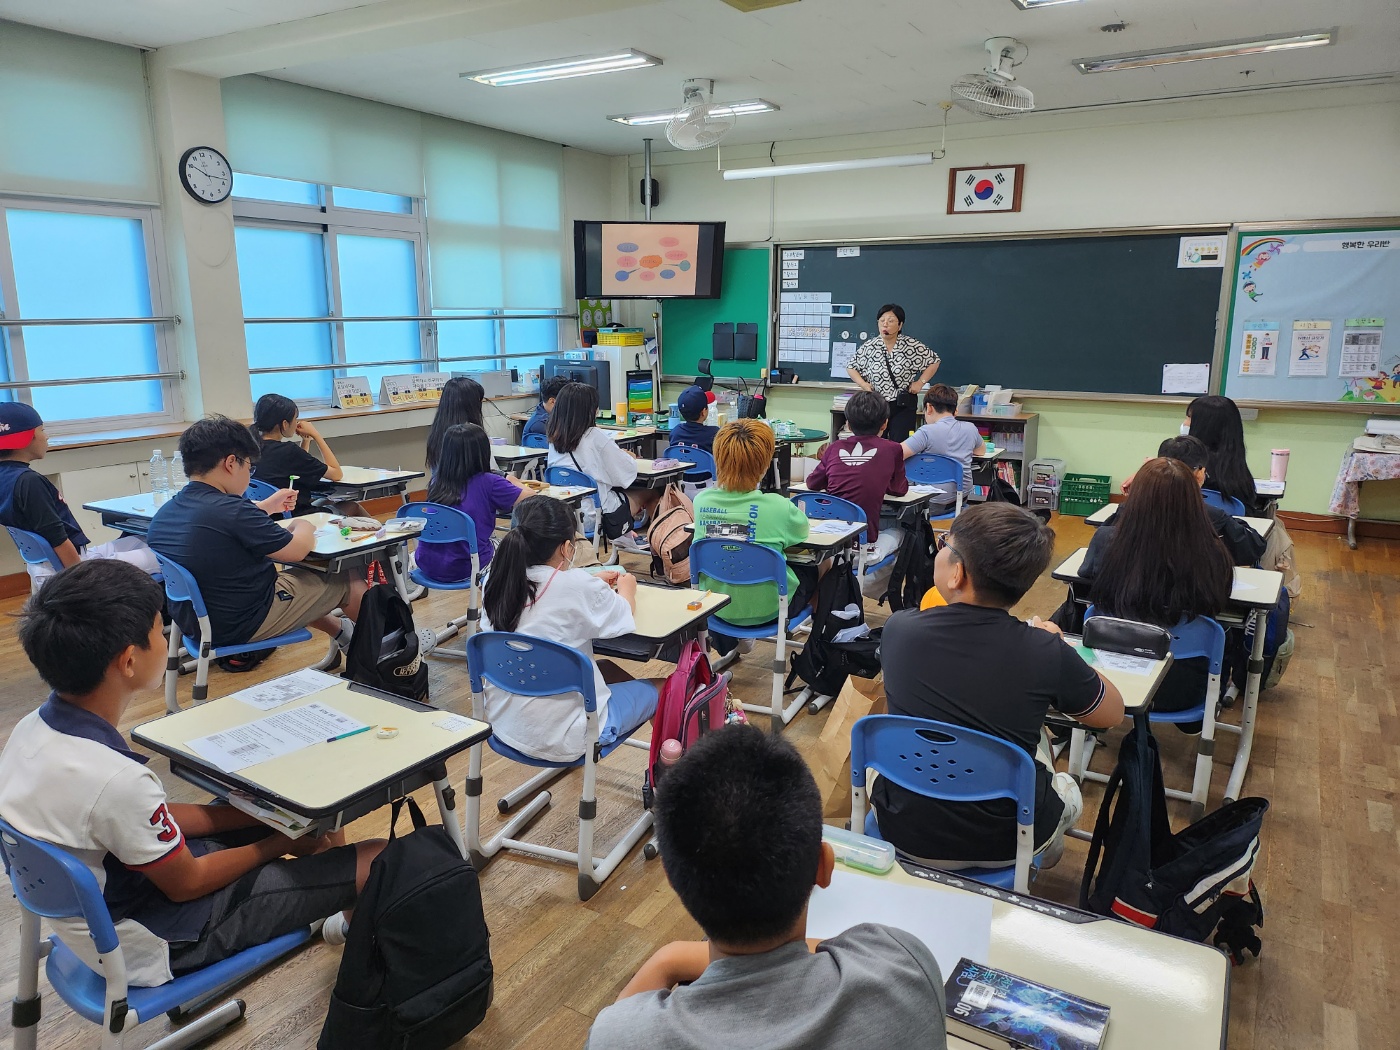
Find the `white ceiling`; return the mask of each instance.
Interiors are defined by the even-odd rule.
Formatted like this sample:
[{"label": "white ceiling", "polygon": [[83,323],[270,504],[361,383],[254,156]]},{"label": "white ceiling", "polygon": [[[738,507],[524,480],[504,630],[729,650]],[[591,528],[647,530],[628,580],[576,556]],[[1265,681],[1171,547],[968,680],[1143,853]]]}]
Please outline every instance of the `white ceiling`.
[{"label": "white ceiling", "polygon": [[[108,40],[164,48],[176,66],[219,73],[253,72],[510,130],[607,154],[636,153],[647,134],[667,149],[662,128],[632,129],[606,121],[608,114],[654,110],[679,102],[681,82],[690,77],[714,78],[717,99],[763,97],[782,106],[780,113],[741,118],[726,145],[934,127],[952,79],[983,66],[982,40],[993,35],[1017,36],[1030,46],[1029,58],[1017,72],[1043,111],[1365,76],[1400,74],[1400,2],[1391,0],[1088,0],[1027,12],[1004,0],[810,0],[747,15],[714,0],[328,0],[0,0],[0,16]],[[1093,75],[1081,74],[1069,64],[1078,57],[1338,26],[1338,42],[1330,47]],[[635,47],[665,60],[659,68],[513,88],[490,88],[458,78],[463,71],[602,51],[620,46]],[[1126,31],[1105,34],[1099,26],[1126,21]],[[952,121],[978,119],[954,110]]]}]

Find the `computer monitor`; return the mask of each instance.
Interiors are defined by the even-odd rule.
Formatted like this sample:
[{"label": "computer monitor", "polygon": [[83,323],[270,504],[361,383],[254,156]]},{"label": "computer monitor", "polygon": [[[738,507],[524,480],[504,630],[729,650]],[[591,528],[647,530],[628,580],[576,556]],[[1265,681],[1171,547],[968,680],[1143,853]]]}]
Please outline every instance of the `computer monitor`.
[{"label": "computer monitor", "polygon": [[593,387],[598,393],[600,410],[612,410],[611,398],[612,390],[611,384],[610,363],[606,360],[595,359],[589,360],[575,360],[550,358],[544,360],[541,375],[542,385],[552,378],[557,376]]}]

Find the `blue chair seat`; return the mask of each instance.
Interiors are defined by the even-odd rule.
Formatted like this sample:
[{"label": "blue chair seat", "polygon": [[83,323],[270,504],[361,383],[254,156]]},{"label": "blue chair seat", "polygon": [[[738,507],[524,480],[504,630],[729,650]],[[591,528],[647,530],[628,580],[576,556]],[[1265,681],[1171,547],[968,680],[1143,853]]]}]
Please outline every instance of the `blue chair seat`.
[{"label": "blue chair seat", "polygon": [[[968,868],[944,869],[959,877],[965,877],[1006,890],[1014,890],[1015,876],[1014,861],[1013,866],[992,868]],[[875,811],[873,805],[867,812],[863,833],[869,837],[884,841],[880,832]],[[1042,861],[1042,854],[1034,854],[1030,862],[1032,871],[1038,874]]]},{"label": "blue chair seat", "polygon": [[[584,756],[569,762],[560,762],[536,758],[519,751],[502,741],[493,734],[487,741],[492,750],[501,756],[521,764],[539,768],[566,769],[580,768],[584,763]],[[633,729],[621,735],[612,744],[600,746],[598,758],[604,758],[623,745],[637,730]]]},{"label": "blue chair seat", "polygon": [[[184,1005],[213,994],[273,962],[310,939],[311,927],[304,927],[157,987],[128,987],[127,1002],[143,1022]],[[106,982],[54,935],[49,938],[52,947],[46,962],[46,972],[53,987],[68,1006],[89,1022],[102,1025],[104,1019]]]},{"label": "blue chair seat", "polygon": [[[212,647],[210,651],[210,659],[217,659],[311,640],[313,636],[309,630],[303,628],[264,640],[233,645]],[[188,653],[197,654],[199,650],[198,640],[182,633],[181,641]]]},{"label": "blue chair seat", "polygon": [[[761,624],[744,626],[732,624],[715,615],[710,615],[707,624],[708,630],[714,633],[733,638],[769,638],[774,636],[779,628],[777,618]],[[809,605],[789,616],[787,623],[789,631],[811,617],[811,607]]]},{"label": "blue chair seat", "polygon": [[471,579],[452,582],[441,581],[429,577],[415,566],[408,573],[410,580],[420,585],[436,590],[472,590],[472,583]]}]

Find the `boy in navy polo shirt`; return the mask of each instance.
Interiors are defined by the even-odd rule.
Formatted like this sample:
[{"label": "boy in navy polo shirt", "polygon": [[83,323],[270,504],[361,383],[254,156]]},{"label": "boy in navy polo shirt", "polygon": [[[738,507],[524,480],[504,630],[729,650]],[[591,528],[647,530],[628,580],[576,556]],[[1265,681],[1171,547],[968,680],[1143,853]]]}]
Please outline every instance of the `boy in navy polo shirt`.
[{"label": "boy in navy polo shirt", "polygon": [[566,377],[555,376],[547,380],[542,386],[540,403],[535,406],[522,429],[522,443],[524,438],[534,434],[546,436],[549,415],[552,411],[559,393],[569,381]]},{"label": "boy in navy polo shirt", "polygon": [[[30,464],[43,458],[49,448],[42,418],[31,406],[18,402],[0,403],[0,524],[38,534],[51,545],[64,567],[78,564],[79,560],[111,558],[126,561],[151,574],[159,571],[155,556],[142,541],[134,537],[125,537],[100,545],[91,545],[58,490],[48,478],[31,468]],[[34,565],[26,563],[31,579],[31,591],[36,591],[56,570],[48,563]]]},{"label": "boy in navy polo shirt", "polygon": [[698,386],[692,385],[683,390],[676,401],[683,421],[669,430],[670,442],[697,448],[712,453],[714,439],[720,428],[706,424],[710,404],[714,395],[703,390]]},{"label": "boy in navy polo shirt", "polygon": [[[155,986],[322,919],[326,941],[343,944],[347,921],[342,910],[352,907],[383,840],[344,845],[340,835],[290,840],[233,807],[169,803],[160,780],[128,746],[116,727],[133,699],[162,685],[166,647],[162,632],[163,591],[149,576],[118,560],[82,562],[58,575],[28,601],[20,620],[19,639],[30,661],[53,691],[45,703],[18,722],[0,756],[0,815],[21,832],[65,849],[88,867],[98,881],[120,939],[131,985]],[[85,923],[77,918],[52,921],[59,938],[94,970],[101,969]]]}]

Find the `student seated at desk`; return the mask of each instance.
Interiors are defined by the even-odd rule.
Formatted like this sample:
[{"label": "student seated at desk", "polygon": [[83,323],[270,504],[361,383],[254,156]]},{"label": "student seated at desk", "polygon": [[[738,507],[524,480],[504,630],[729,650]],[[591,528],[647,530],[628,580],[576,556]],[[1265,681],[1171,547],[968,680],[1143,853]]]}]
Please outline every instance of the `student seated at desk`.
[{"label": "student seated at desk", "polygon": [[[935,384],[924,393],[924,423],[902,443],[905,460],[917,454],[932,454],[945,456],[959,462],[963,469],[962,491],[966,497],[972,487],[972,460],[974,452],[984,444],[975,424],[955,418],[958,396],[955,390],[945,384]],[[944,503],[953,503],[957,493],[950,492]]]},{"label": "student seated at desk", "polygon": [[[747,539],[781,552],[809,537],[810,524],[800,508],[778,493],[759,492],[758,485],[772,463],[776,443],[771,428],[756,419],[733,420],[720,429],[714,443],[717,483],[697,494],[694,503],[696,537],[704,538],[709,525],[736,525],[746,529]],[[732,596],[729,604],[715,617],[739,626],[754,626],[775,620],[778,610],[777,586],[770,584],[723,585],[701,574],[698,586]],[[820,577],[817,565],[789,565],[786,573],[789,617],[811,601]],[[735,640],[711,632],[709,641],[720,654],[727,654],[737,646]],[[737,639],[740,653],[752,651],[754,639]]]},{"label": "student seated at desk", "polygon": [[[170,803],[159,777],[128,746],[117,727],[133,700],[162,686],[166,649],[162,628],[163,593],[159,585],[129,564],[100,560],[65,571],[29,600],[20,619],[19,638],[27,656],[53,693],[16,725],[0,757],[0,815],[23,833],[64,848],[88,867],[99,883],[119,935],[131,985],[155,986],[322,919],[326,941],[343,945],[350,910],[384,841],[378,839],[345,846],[342,833],[291,840],[232,806]],[[87,928],[81,919],[49,920],[64,943],[98,973],[102,972]]]},{"label": "student seated at desk", "polygon": [[562,466],[572,468],[590,476],[597,484],[601,515],[600,527],[605,538],[613,542],[628,534],[622,545],[624,549],[645,550],[645,542],[631,533],[633,519],[654,507],[662,493],[636,485],[637,475],[636,457],[618,446],[615,440],[595,425],[598,408],[598,391],[587,384],[570,382],[560,391],[549,419],[547,467]]},{"label": "student seated at desk", "polygon": [[[824,491],[855,503],[865,512],[867,523],[868,561],[875,564],[898,550],[902,538],[894,516],[884,511],[884,495],[901,496],[909,492],[901,445],[882,437],[888,418],[888,403],[872,391],[859,391],[849,399],[844,413],[852,435],[829,444],[805,481],[811,491]],[[889,575],[888,569],[861,577],[862,591],[876,598],[885,592]]]},{"label": "student seated at desk", "polygon": [[522,428],[521,439],[536,434],[542,437],[546,435],[548,418],[554,407],[558,394],[570,380],[561,376],[553,376],[542,385],[540,403],[535,406]]},{"label": "student seated at desk", "polygon": [[[494,473],[489,439],[481,427],[468,423],[453,426],[445,432],[437,464],[428,488],[428,501],[461,510],[472,519],[476,532],[480,567],[484,569],[491,561],[494,551],[492,537],[498,514],[509,512],[527,491],[510,476],[503,477]],[[431,579],[446,582],[459,582],[467,579],[471,571],[471,555],[465,544],[420,544],[415,553],[416,564]]]},{"label": "student seated at desk", "polygon": [[[15,401],[0,403],[0,524],[37,534],[50,544],[65,568],[84,560],[113,559],[129,562],[148,574],[160,572],[155,557],[145,543],[134,537],[124,537],[99,545],[91,545],[56,486],[46,477],[31,468],[30,464],[43,458],[49,448],[42,418],[30,405]],[[35,591],[56,572],[48,562],[38,565],[25,563],[31,579],[31,591]]]},{"label": "student seated at desk", "polygon": [[682,418],[682,422],[671,427],[669,433],[670,443],[693,447],[712,453],[714,440],[719,430],[717,426],[707,424],[710,404],[714,401],[714,393],[705,391],[693,384],[682,391],[677,400],[677,408]]},{"label": "student seated at desk", "polygon": [[[252,477],[280,489],[294,488],[298,496],[293,515],[302,515],[316,511],[311,500],[329,490],[323,482],[338,482],[343,476],[343,471],[329,445],[311,422],[300,419],[297,403],[281,394],[265,394],[256,403],[251,431],[261,450]],[[335,503],[335,509],[343,514],[362,515],[366,513],[354,500]],[[322,457],[313,456],[308,450],[314,442]],[[295,485],[289,480],[296,477]]]},{"label": "student seated at desk", "polygon": [[[1214,528],[1200,495],[1197,480],[1188,466],[1176,459],[1161,458],[1149,461],[1137,473],[1129,495],[1111,524],[1096,529],[1080,569],[1081,578],[1093,581],[1088,595],[1098,613],[1169,627],[1196,616],[1217,617],[1229,599],[1234,579],[1230,553]],[[1174,662],[1152,700],[1155,710],[1179,711],[1200,703],[1210,670],[1204,657]],[[1182,732],[1200,733],[1201,723],[1179,723]]]},{"label": "student seated at desk", "polygon": [[[572,567],[575,551],[576,521],[572,510],[561,500],[538,494],[516,503],[510,528],[497,547],[484,590],[481,630],[518,632],[569,646],[592,656],[592,640],[619,637],[633,632],[637,578],[615,568],[595,573]],[[515,750],[545,761],[570,761],[583,755],[586,719],[582,703],[562,701],[559,697],[530,697],[509,693],[488,682],[485,687],[485,709],[495,735]],[[634,680],[608,685],[595,664],[594,673],[600,745],[606,746],[650,720],[656,711],[661,680]]]},{"label": "student seated at desk", "polygon": [[1202,440],[1209,453],[1204,487],[1220,492],[1224,496],[1239,499],[1249,514],[1260,515],[1269,501],[1257,494],[1252,473],[1247,462],[1242,420],[1238,407],[1231,399],[1220,395],[1206,395],[1195,398],[1188,407],[1181,432]]},{"label": "student seated at desk", "polygon": [[464,423],[472,423],[484,429],[483,406],[485,389],[475,380],[462,375],[447,381],[442,390],[435,415],[426,441],[426,466],[431,473],[436,468],[444,436],[449,427]]},{"label": "student seated at desk", "polygon": [[708,939],[672,942],[655,952],[623,989],[616,1003],[599,1012],[590,1032],[587,1050],[730,1050],[741,1047],[816,1050],[942,1050],[947,1046],[941,972],[931,952],[920,940],[899,929],[865,922],[823,942],[807,938],[807,912],[812,889],[830,885],[835,862],[831,847],[822,841],[821,795],[807,765],[790,743],[750,726],[726,726],[701,738],[666,773],[657,794],[655,814],[662,861],[670,884]]},{"label": "student seated at desk", "polygon": [[[224,416],[211,416],[189,425],[178,443],[190,483],[156,511],[148,531],[148,543],[156,551],[178,563],[193,575],[207,606],[215,645],[231,645],[260,640],[309,625],[333,637],[342,652],[348,645],[366,583],[347,572],[328,574],[294,566],[279,569],[275,563],[301,563],[314,547],[315,527],[303,518],[280,524],[270,516],[289,508],[293,493],[285,489],[257,504],[243,496],[260,450],[247,428]],[[253,653],[221,660],[226,670],[244,670],[257,662]],[[195,628],[185,602],[174,613],[188,634]],[[347,618],[331,615],[339,607]]]},{"label": "student seated at desk", "polygon": [[[1123,718],[1122,694],[1063,641],[1059,628],[1038,618],[1023,623],[1008,612],[1040,577],[1053,555],[1054,533],[1024,508],[999,502],[973,506],[953,521],[935,556],[934,583],[947,604],[925,610],[895,612],[885,625],[880,652],[889,713],[927,718],[983,732],[1016,744],[1037,760],[1034,844],[1045,868],[1057,863],[1063,851],[1063,836],[1083,812],[1080,791],[1070,774],[1053,772],[1044,731],[1044,718],[1050,706],[1092,728],[1115,727]],[[881,835],[903,853],[941,867],[1001,866],[1015,857],[1015,810],[1009,799],[975,803],[942,802],[910,792],[881,778],[870,791]]]}]

